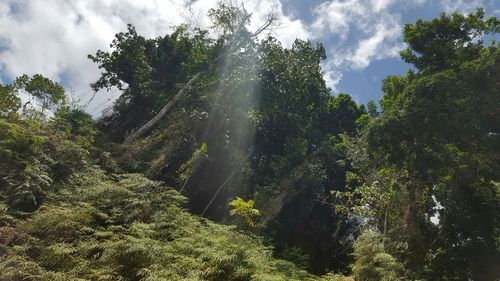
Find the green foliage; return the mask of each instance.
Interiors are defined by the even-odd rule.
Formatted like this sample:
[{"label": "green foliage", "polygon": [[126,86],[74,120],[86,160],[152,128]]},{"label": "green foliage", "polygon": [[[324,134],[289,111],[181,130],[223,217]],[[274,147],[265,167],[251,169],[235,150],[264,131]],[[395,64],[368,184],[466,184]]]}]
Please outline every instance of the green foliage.
[{"label": "green foliage", "polygon": [[90,226],[93,220],[90,206],[86,205],[73,207],[65,206],[55,206],[51,208],[44,207],[38,212],[28,221],[23,225],[21,227],[26,233],[35,236],[48,242],[59,242],[57,243],[72,242],[76,240],[81,236],[85,234],[86,227]]},{"label": "green foliage", "polygon": [[102,123],[107,125],[107,129],[113,130],[115,140],[119,139],[132,129],[147,121],[157,113],[175,93],[181,83],[187,82],[191,75],[207,63],[213,53],[211,40],[207,38],[206,32],[196,29],[191,35],[185,26],[180,26],[172,34],[154,39],[147,39],[142,36],[138,35],[134,27],[129,25],[127,31],[118,33],[112,43],[110,53],[100,50],[94,55],[88,55],[89,59],[98,64],[103,71],[100,78],[92,85],[93,90],[105,89],[109,90],[115,87],[123,91],[122,95],[115,101],[113,114],[103,119]]},{"label": "green foliage", "polygon": [[[498,18],[485,18],[482,9],[468,15],[453,14],[405,25],[403,36],[408,48],[401,53],[402,58],[416,68],[403,76],[388,76],[384,81],[380,112],[375,101],[360,106],[347,94],[332,96],[323,79],[320,62],[326,58],[324,46],[297,39],[290,48],[285,48],[272,36],[259,41],[247,29],[251,13],[231,2],[222,2],[208,13],[214,24],[211,31],[182,25],[169,35],[148,39],[138,34],[132,26],[115,36],[109,52],[101,51],[88,56],[104,71],[92,87],[95,91],[116,88],[122,92],[110,114],[98,120],[99,132],[91,116],[80,109],[67,106],[62,86],[40,75],[18,77],[12,85],[0,86],[0,280],[8,280],[442,280],[493,280],[498,279],[500,218],[499,128],[500,50],[498,44],[483,45],[482,37],[489,32],[494,38],[500,29]],[[187,91],[146,137],[126,146],[112,144],[149,120],[172,99],[179,88]],[[185,207],[210,219],[225,221],[228,214],[242,220],[246,227],[221,225],[189,213]],[[21,111],[19,92],[27,93],[31,103],[42,105]],[[57,109],[49,120],[43,113],[46,109]],[[319,278],[300,268],[320,274],[335,270]],[[200,79],[185,88],[192,76]]]},{"label": "green foliage", "polygon": [[388,281],[405,280],[402,275],[403,265],[387,252],[384,247],[384,236],[374,231],[368,230],[359,236],[355,244],[353,254],[355,258],[355,261],[352,266],[353,274],[357,280],[376,281]]},{"label": "green foliage", "polygon": [[239,30],[236,29],[244,27],[244,22],[249,15],[243,8],[236,5],[228,1],[226,2],[221,1],[216,8],[212,8],[208,11],[208,15],[213,23],[213,28],[217,30],[223,34],[223,38],[229,37]]},{"label": "green foliage", "polygon": [[20,99],[15,92],[12,86],[8,85],[0,85],[0,118],[6,118],[13,114],[14,114],[19,110],[21,106],[21,102]]},{"label": "green foliage", "polygon": [[305,252],[300,248],[298,247],[285,247],[285,249],[279,253],[279,257],[288,261],[292,262],[296,265],[300,267],[305,269],[308,267],[309,259],[308,255],[303,253]]},{"label": "green foliage", "polygon": [[370,101],[367,103],[367,107],[368,113],[370,116],[371,117],[375,117],[379,116],[378,108],[376,103],[374,101]]},{"label": "green foliage", "polygon": [[60,132],[65,134],[65,138],[66,138],[85,148],[90,148],[94,142],[94,139],[97,133],[94,122],[89,114],[82,110],[82,109],[66,107],[61,107],[55,112],[50,124],[51,127]]},{"label": "green foliage", "polygon": [[206,143],[202,143],[201,147],[193,152],[191,159],[189,159],[186,163],[182,164],[178,171],[179,177],[184,184],[189,178],[200,166],[203,162],[203,160],[206,160],[208,155],[207,149],[207,145]]},{"label": "green foliage", "polygon": [[322,280],[327,281],[355,281],[354,277],[346,276],[339,274],[338,274],[329,273],[325,275]]},{"label": "green foliage", "polygon": [[357,127],[355,122],[361,115],[367,113],[362,108],[358,106],[354,100],[348,95],[344,93],[341,93],[328,101],[328,115],[326,116],[327,120],[323,120],[327,126],[331,126],[329,131],[337,133],[351,133],[355,131]]},{"label": "green foliage", "polygon": [[15,172],[13,171],[6,171],[8,166],[11,165],[19,166],[23,164],[25,159],[37,154],[44,139],[39,133],[40,126],[37,122],[27,120],[23,120],[19,123],[13,123],[0,120],[0,134],[1,138],[0,147],[0,151],[4,160],[1,163],[3,172]]},{"label": "green foliage", "polygon": [[77,171],[83,168],[87,162],[90,153],[84,148],[69,140],[64,139],[59,135],[52,135],[47,138],[44,149],[48,150],[47,152],[51,160],[50,166],[54,180],[61,180],[66,178],[76,171]]},{"label": "green foliage", "polygon": [[[73,173],[81,169],[87,164],[89,153],[85,148],[79,145],[76,141],[88,148],[90,144],[82,140],[77,132],[95,132],[95,128],[88,123],[84,125],[76,123],[71,117],[60,114],[56,114],[55,120],[49,121],[48,125],[42,125],[38,121],[11,115],[10,119],[0,120],[0,154],[2,158],[0,165],[0,183],[4,187],[0,192],[2,196],[6,196],[6,201],[11,208],[22,211],[32,211],[38,208],[46,196],[46,192],[52,189],[54,184],[67,178]],[[68,132],[61,124],[71,124],[75,132]],[[85,133],[86,140],[89,141],[89,134]]]},{"label": "green foliage", "polygon": [[[464,60],[473,60],[477,58],[480,52],[481,38],[485,33],[492,32],[498,32],[500,21],[495,17],[484,19],[484,9],[478,9],[477,11],[466,16],[456,13],[449,16],[443,13],[439,17],[430,21],[417,20],[416,24],[406,24],[403,32],[404,40],[409,46],[407,49],[401,52],[401,57],[408,63],[412,64],[421,71],[426,72],[433,72],[443,70],[449,68],[458,68]],[[473,40],[480,40],[477,43]]]},{"label": "green foliage", "polygon": [[[500,203],[496,197],[492,181],[497,181],[500,176],[498,171],[499,132],[497,111],[499,82],[498,77],[500,61],[498,45],[485,46],[480,38],[485,32],[498,32],[498,18],[485,19],[482,9],[467,16],[455,14],[428,21],[420,20],[405,27],[404,38],[409,47],[401,56],[417,68],[417,72],[410,72],[404,77],[389,76],[383,83],[384,96],[381,101],[383,115],[371,121],[363,137],[367,153],[353,152],[354,162],[360,162],[359,173],[362,177],[358,185],[358,210],[370,205],[372,223],[389,237],[393,253],[413,271],[413,278],[431,280],[493,280],[499,275],[496,265],[500,259],[500,253],[495,241],[498,236],[498,207]],[[435,225],[429,218],[438,216],[440,221]]]},{"label": "green foliage", "polygon": [[49,168],[46,164],[47,160],[51,161],[42,153],[42,144],[46,141],[44,137],[40,135],[40,129],[39,124],[33,121],[24,120],[16,124],[0,120],[0,153],[2,157],[0,164],[0,182],[3,187],[2,192],[7,197],[7,201],[9,205],[15,208],[23,210],[34,210],[40,203],[44,196],[44,192],[50,185],[53,182],[48,173]]},{"label": "green foliage", "polygon": [[96,167],[89,167],[69,177],[62,189],[50,195],[44,205],[35,212],[32,217],[21,221],[14,230],[27,237],[14,244],[1,244],[6,246],[0,265],[0,280],[13,280],[36,274],[40,280],[51,280],[57,276],[62,280],[90,279],[95,280],[300,280],[316,280],[312,276],[288,263],[272,259],[270,250],[261,244],[257,238],[239,232],[230,227],[215,224],[190,214],[180,206],[186,199],[174,190],[136,174],[108,175]]},{"label": "green foliage", "polygon": [[39,207],[46,195],[46,192],[50,187],[53,181],[49,174],[48,167],[36,161],[26,166],[22,172],[16,175],[16,178],[10,178],[10,175],[3,177],[3,181],[6,182],[7,188],[4,192],[4,194],[7,198],[7,202],[11,208],[23,211],[32,211]]},{"label": "green foliage", "polygon": [[[223,220],[227,214],[227,202],[238,196],[255,197],[255,205],[262,210],[264,223],[275,220],[280,222],[271,233],[288,232],[283,238],[287,247],[308,248],[312,253],[305,252],[311,259],[317,273],[323,273],[328,268],[340,266],[347,270],[348,253],[340,247],[341,240],[355,224],[342,217],[325,215],[329,208],[315,203],[318,192],[323,195],[334,189],[344,189],[345,172],[350,169],[343,147],[332,145],[331,139],[339,139],[340,134],[354,134],[359,127],[366,125],[368,116],[364,107],[358,105],[346,94],[332,96],[324,81],[320,62],[326,58],[324,46],[299,39],[289,48],[285,48],[274,38],[268,37],[261,41],[247,30],[250,14],[240,5],[224,1],[208,12],[214,25],[210,31],[192,30],[184,24],[171,34],[148,40],[130,26],[127,31],[116,35],[110,52],[99,51],[90,57],[103,71],[101,77],[93,84],[94,90],[116,87],[124,91],[116,102],[112,114],[100,120],[99,124],[113,140],[118,140],[146,122],[161,109],[186,82],[201,70],[201,77],[189,87],[173,109],[152,128],[150,135],[126,147],[117,160],[126,170],[145,173],[150,177],[163,180],[188,196],[191,210],[212,219]],[[328,247],[313,246],[319,238],[312,236],[332,237],[333,233],[339,233],[338,237],[327,242]],[[319,218],[309,224],[317,231],[305,232],[294,226],[308,223],[307,216]],[[303,217],[296,214],[298,201],[308,206]],[[204,143],[211,149],[208,155],[199,152],[199,143]],[[216,40],[208,39],[211,31],[215,31]],[[297,217],[301,221],[292,221],[291,217]]]},{"label": "green foliage", "polygon": [[232,216],[238,216],[242,218],[245,222],[246,224],[250,226],[254,226],[254,222],[252,218],[260,216],[261,214],[259,210],[254,208],[254,202],[255,201],[251,200],[246,201],[239,197],[235,197],[237,198],[230,202],[229,201],[228,205],[233,208],[230,212],[231,217]]},{"label": "green foliage", "polygon": [[380,102],[382,109],[385,113],[389,113],[390,110],[395,110],[399,109],[404,105],[402,100],[397,98],[403,91],[407,85],[407,78],[412,78],[411,74],[407,77],[393,76],[389,76],[383,80],[382,85],[383,94],[382,98]]},{"label": "green foliage", "polygon": [[37,99],[41,102],[42,110],[46,109],[53,105],[57,105],[62,104],[66,102],[66,97],[62,86],[39,74],[36,74],[31,77],[25,74],[19,77],[14,81],[13,85],[16,90],[24,90],[32,96]]}]

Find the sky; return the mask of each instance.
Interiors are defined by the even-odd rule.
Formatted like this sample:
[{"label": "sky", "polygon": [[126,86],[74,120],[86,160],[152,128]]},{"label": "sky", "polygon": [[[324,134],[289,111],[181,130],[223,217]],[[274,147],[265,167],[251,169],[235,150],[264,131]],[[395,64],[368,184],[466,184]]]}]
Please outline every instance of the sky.
[{"label": "sky", "polygon": [[[94,54],[98,49],[109,50],[109,45],[116,33],[124,31],[129,23],[135,26],[139,34],[151,38],[164,35],[172,31],[172,27],[185,22],[186,17],[193,23],[202,27],[209,26],[210,22],[206,15],[208,10],[216,5],[217,0],[4,0],[0,0],[0,84],[9,83],[16,77],[26,73],[30,75],[39,73],[63,85],[72,99],[78,99],[84,108],[97,117],[121,93],[117,91],[93,93],[89,85],[99,77],[100,69],[87,58],[87,54]],[[324,44],[328,58],[321,63],[325,80],[335,96],[341,92],[349,93],[358,103],[366,103],[371,100],[378,101],[381,97],[381,81],[389,75],[402,75],[411,67],[399,59],[399,52],[406,47],[400,36],[405,23],[414,23],[418,18],[431,19],[439,16],[440,12],[465,14],[474,11],[479,6],[483,7],[488,16],[500,16],[500,1],[496,0],[245,0],[245,6],[252,14],[250,29],[257,29],[270,11],[277,15],[279,21],[270,32],[282,42],[283,46],[289,47],[296,38],[307,39]]]}]

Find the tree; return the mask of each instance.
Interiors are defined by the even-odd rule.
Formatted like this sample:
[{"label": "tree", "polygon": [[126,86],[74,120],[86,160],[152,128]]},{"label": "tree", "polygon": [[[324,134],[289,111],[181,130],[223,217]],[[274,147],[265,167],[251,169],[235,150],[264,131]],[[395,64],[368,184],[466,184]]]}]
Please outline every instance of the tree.
[{"label": "tree", "polygon": [[[500,24],[499,20],[495,17],[484,19],[484,9],[478,9],[477,11],[466,16],[456,13],[449,16],[443,13],[437,18],[430,21],[419,20],[414,24],[406,24],[403,31],[404,41],[408,44],[408,48],[401,52],[401,57],[408,63],[413,64],[420,72],[433,72],[451,68],[456,68],[460,66],[463,61],[476,59],[479,57],[482,44],[481,38],[485,33],[494,32],[498,32]],[[480,40],[475,43],[474,40]]]},{"label": "tree", "polygon": [[384,246],[384,241],[386,238],[382,235],[372,230],[368,230],[359,236],[355,244],[353,254],[355,258],[355,261],[352,266],[353,275],[355,276],[356,280],[371,281],[388,281],[405,280],[402,273],[403,271],[403,265],[387,252]]},{"label": "tree", "polygon": [[266,22],[252,34],[246,29],[246,25],[249,21],[251,15],[242,7],[224,4],[224,2],[220,2],[218,8],[209,10],[209,15],[212,19],[214,23],[214,27],[218,28],[222,31],[222,35],[218,39],[218,45],[223,47],[222,52],[216,57],[212,61],[207,67],[196,73],[189,80],[163,108],[151,119],[131,134],[124,140],[124,144],[128,144],[157,124],[162,118],[177,102],[192,85],[197,82],[199,78],[207,72],[209,72],[215,68],[217,64],[221,64],[226,58],[239,50],[249,48],[249,43],[252,44],[253,38],[257,37],[262,32],[274,21],[274,17],[269,16]]},{"label": "tree", "polygon": [[[36,74],[31,77],[25,74],[15,79],[13,86],[16,91],[22,90],[26,91],[29,95],[41,102],[41,110],[42,112],[50,107],[50,106],[63,104],[66,102],[66,98],[64,90],[62,86],[39,74]],[[27,105],[25,104],[23,108]],[[31,101],[27,102],[30,103]]]},{"label": "tree", "polygon": [[113,51],[105,52],[100,50],[94,55],[87,56],[104,70],[99,79],[90,86],[96,91],[103,89],[110,90],[115,87],[123,92],[114,104],[114,113],[110,116],[103,119],[101,123],[114,132],[116,136],[120,141],[128,131],[133,130],[157,114],[170,100],[175,98],[174,92],[179,90],[180,84],[192,78],[193,74],[205,65],[213,54],[214,44],[206,35],[206,31],[197,30],[191,36],[185,26],[178,27],[172,34],[152,39],[147,39],[142,36],[138,35],[134,27],[129,25],[128,30],[117,34],[111,45]]},{"label": "tree", "polygon": [[91,116],[83,110],[79,108],[62,107],[54,113],[54,116],[49,124],[49,127],[66,135],[66,137],[85,148],[89,148],[93,145],[95,137],[97,133],[94,122]]},{"label": "tree", "polygon": [[233,216],[237,215],[243,219],[247,225],[252,226],[254,226],[254,220],[253,222],[254,217],[257,217],[261,215],[259,210],[254,208],[254,201],[252,200],[245,201],[240,197],[235,197],[237,198],[227,204],[233,208],[234,209],[230,211],[230,215]]},{"label": "tree", "polygon": [[373,101],[369,101],[367,104],[368,114],[369,112],[370,117],[375,117],[379,116],[378,108],[377,104]]},{"label": "tree", "polygon": [[6,118],[14,114],[19,110],[21,106],[21,102],[20,99],[15,92],[12,86],[8,85],[0,85],[0,118]]},{"label": "tree", "polygon": [[341,144],[339,134],[353,134],[358,127],[356,120],[365,112],[346,94],[331,96],[322,76],[320,63],[325,57],[324,47],[320,44],[314,44],[309,41],[296,40],[290,49],[283,48],[275,38],[268,38],[261,43],[262,59],[259,86],[260,91],[258,103],[251,116],[255,123],[255,136],[250,156],[252,170],[250,181],[256,204],[262,214],[262,221],[267,223],[273,231],[278,255],[287,257],[289,249],[300,249],[308,258],[308,266],[311,271],[317,273],[324,273],[327,268],[333,268],[340,271],[347,271],[349,260],[347,238],[356,224],[342,215],[332,215],[328,206],[322,205],[316,200],[318,196],[329,193],[332,189],[343,189],[345,185],[345,173],[350,167]]},{"label": "tree", "polygon": [[[369,157],[379,167],[390,167],[399,174],[406,174],[407,179],[400,188],[401,194],[410,200],[401,202],[407,211],[404,235],[391,236],[397,241],[408,243],[409,256],[403,257],[419,278],[450,280],[493,280],[500,274],[494,265],[500,263],[500,252],[496,246],[499,216],[497,211],[500,202],[495,196],[495,183],[500,177],[498,166],[500,131],[498,115],[499,93],[499,50],[497,44],[486,46],[478,38],[486,32],[498,30],[499,21],[495,18],[486,19],[481,9],[467,16],[455,14],[428,21],[419,20],[416,24],[406,24],[404,38],[410,47],[400,55],[408,62],[413,63],[418,71],[409,73],[404,77],[389,76],[383,83],[384,95],[381,102],[383,115],[372,121],[366,132]],[[443,207],[439,211],[440,222],[435,226],[429,220],[436,212],[436,201]]]}]

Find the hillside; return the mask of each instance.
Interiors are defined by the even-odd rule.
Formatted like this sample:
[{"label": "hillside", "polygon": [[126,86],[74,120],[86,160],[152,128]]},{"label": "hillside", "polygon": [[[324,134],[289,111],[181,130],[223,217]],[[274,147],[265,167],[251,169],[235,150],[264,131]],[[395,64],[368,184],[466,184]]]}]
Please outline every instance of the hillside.
[{"label": "hillside", "polygon": [[0,280],[320,280],[289,262],[272,258],[272,252],[258,237],[238,230],[234,227],[217,224],[191,214],[183,208],[186,198],[173,189],[158,182],[151,181],[139,174],[108,174],[98,167],[89,165],[71,176],[48,193],[42,207],[24,219],[7,214],[7,206],[2,202],[0,235],[1,243]]},{"label": "hillside", "polygon": [[443,280],[495,281],[500,279],[500,64],[499,19],[486,16],[481,8],[468,15],[453,14],[406,24],[402,35],[406,47],[399,56],[411,66],[404,76],[387,76],[382,83],[382,100],[359,104],[347,93],[333,93],[326,85],[322,65],[327,55],[323,44],[298,39],[289,47],[284,47],[276,38],[262,33],[276,21],[272,16],[257,31],[249,31],[251,13],[228,0],[209,10],[210,30],[181,24],[173,32],[154,38],[143,37],[131,24],[112,41],[109,50],[99,50],[88,56],[103,72],[91,86],[97,96],[113,91],[121,93],[106,113],[95,120],[61,85],[39,74],[22,75],[0,87],[0,280],[237,280],[319,280],[344,281]]}]

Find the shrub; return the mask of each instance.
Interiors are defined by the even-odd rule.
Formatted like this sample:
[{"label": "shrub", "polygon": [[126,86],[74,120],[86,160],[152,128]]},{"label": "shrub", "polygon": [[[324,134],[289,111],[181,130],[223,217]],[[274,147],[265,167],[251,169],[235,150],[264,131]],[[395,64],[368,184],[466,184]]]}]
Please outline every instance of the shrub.
[{"label": "shrub", "polygon": [[230,215],[233,216],[237,215],[243,219],[247,225],[252,226],[254,226],[254,223],[253,218],[261,215],[260,211],[257,209],[253,208],[254,204],[253,200],[244,201],[241,197],[235,197],[237,198],[227,204],[232,207],[234,209],[230,211]]},{"label": "shrub", "polygon": [[379,233],[371,230],[367,230],[358,238],[354,246],[354,253],[355,261],[352,267],[353,274],[357,279],[365,281],[391,281],[404,280],[402,273],[404,267],[393,256],[386,252],[384,245],[385,237]]}]

